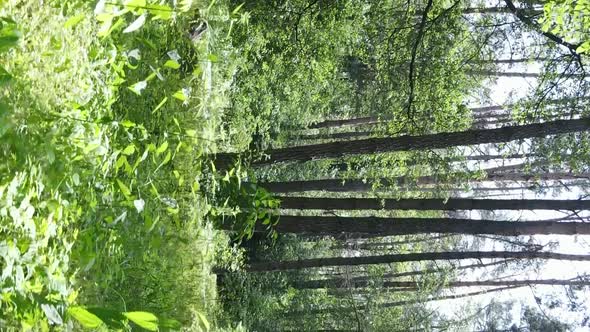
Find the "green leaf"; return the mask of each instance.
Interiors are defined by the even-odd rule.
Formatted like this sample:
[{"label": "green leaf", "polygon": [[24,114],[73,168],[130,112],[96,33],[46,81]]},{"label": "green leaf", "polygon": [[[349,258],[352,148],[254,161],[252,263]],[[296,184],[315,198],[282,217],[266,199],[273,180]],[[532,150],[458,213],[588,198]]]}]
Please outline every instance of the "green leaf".
[{"label": "green leaf", "polygon": [[173,94],[173,97],[177,99],[182,101],[186,101],[187,98],[184,93],[183,90],[179,90]]},{"label": "green leaf", "polygon": [[218,60],[218,56],[214,54],[210,54],[206,57],[210,60],[209,61],[213,62],[217,62]]},{"label": "green leaf", "polygon": [[152,112],[153,115],[156,112],[167,102],[168,98],[169,97],[164,97],[162,100],[155,108]]},{"label": "green leaf", "polygon": [[231,14],[234,15],[236,15],[239,11],[245,4],[245,2],[239,5],[233,10]]},{"label": "green leaf", "polygon": [[136,125],[135,123],[131,121],[126,119],[126,120],[121,121],[120,123],[123,127],[128,128],[135,127]]},{"label": "green leaf", "polygon": [[16,46],[17,46],[20,34],[16,32],[11,32],[13,33],[8,33],[0,35],[0,51],[6,51]]},{"label": "green leaf", "polygon": [[210,324],[206,318],[203,314],[197,311],[197,315],[201,324],[206,331],[209,331],[210,329]]},{"label": "green leaf", "polygon": [[168,152],[159,167],[160,167],[167,164],[171,159],[171,153],[169,150]]},{"label": "green leaf", "polygon": [[67,313],[79,323],[84,327],[90,329],[94,329],[100,327],[103,323],[103,321],[95,315],[91,313],[84,308],[79,306],[75,306],[67,308]]},{"label": "green leaf", "polygon": [[146,15],[144,14],[140,16],[125,29],[124,28],[123,33],[130,33],[135,31],[141,28],[144,24],[146,20]]},{"label": "green leaf", "polygon": [[132,144],[129,145],[121,152],[125,155],[133,155],[131,154],[135,153],[135,146]]},{"label": "green leaf", "polygon": [[86,14],[84,13],[69,18],[64,24],[64,28],[68,28],[73,27],[82,21],[84,18]]},{"label": "green leaf", "polygon": [[164,65],[164,66],[169,68],[176,69],[180,68],[180,64],[177,61],[173,60],[168,60]]},{"label": "green leaf", "polygon": [[576,49],[576,52],[580,54],[585,53],[587,53],[590,49],[590,41],[586,41]]},{"label": "green leaf", "polygon": [[124,312],[123,315],[136,324],[141,327],[150,331],[158,331],[158,318],[154,315],[150,313],[146,312],[138,311],[133,312]]},{"label": "green leaf", "polygon": [[161,146],[157,148],[156,153],[158,155],[162,153],[167,150],[169,145],[168,142],[169,141],[164,141]]},{"label": "green leaf", "polygon": [[87,311],[96,316],[105,324],[109,327],[119,330],[125,328],[123,322],[126,318],[122,314],[121,312],[110,309],[103,308],[97,307],[87,307]]},{"label": "green leaf", "polygon": [[136,94],[141,96],[141,92],[147,87],[147,81],[144,80],[136,83],[128,87],[128,88]]},{"label": "green leaf", "polygon": [[1,66],[0,67],[0,86],[3,86],[9,84],[13,77],[8,71]]},{"label": "green leaf", "polygon": [[130,190],[123,182],[118,179],[116,179],[116,181],[122,193],[127,197],[131,195],[131,191]]}]

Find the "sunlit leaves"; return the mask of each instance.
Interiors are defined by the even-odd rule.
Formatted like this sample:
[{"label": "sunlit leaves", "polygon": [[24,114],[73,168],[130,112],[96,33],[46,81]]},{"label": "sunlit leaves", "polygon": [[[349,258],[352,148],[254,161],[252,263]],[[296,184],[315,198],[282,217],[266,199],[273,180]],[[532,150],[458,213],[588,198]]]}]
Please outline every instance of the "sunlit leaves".
[{"label": "sunlit leaves", "polygon": [[133,22],[126,28],[123,31],[123,33],[130,33],[137,30],[143,26],[145,24],[147,15],[141,15]]},{"label": "sunlit leaves", "polygon": [[120,189],[121,193],[127,197],[130,197],[131,195],[131,191],[121,180],[117,179],[116,180],[117,184]]},{"label": "sunlit leaves", "polygon": [[137,311],[135,312],[126,312],[122,314],[136,324],[145,329],[151,331],[158,331],[158,318],[154,315],[150,313],[146,312]]},{"label": "sunlit leaves", "polygon": [[164,66],[169,68],[176,69],[180,68],[180,64],[177,62],[173,60],[168,60],[164,65]]},{"label": "sunlit leaves", "polygon": [[84,14],[78,14],[80,15],[73,16],[68,19],[64,24],[64,28],[68,28],[76,26],[79,23],[87,16]]},{"label": "sunlit leaves", "polygon": [[100,318],[86,310],[85,308],[78,306],[73,306],[68,308],[67,313],[73,318],[81,325],[86,328],[90,329],[94,329],[99,327],[104,324]]}]

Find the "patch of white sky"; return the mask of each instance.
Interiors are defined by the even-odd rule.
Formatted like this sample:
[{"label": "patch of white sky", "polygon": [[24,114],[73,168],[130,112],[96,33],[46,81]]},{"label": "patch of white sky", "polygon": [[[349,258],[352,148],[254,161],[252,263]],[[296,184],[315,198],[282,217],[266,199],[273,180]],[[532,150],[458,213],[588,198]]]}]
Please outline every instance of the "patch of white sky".
[{"label": "patch of white sky", "polygon": [[[530,286],[459,299],[430,302],[430,306],[439,310],[446,315],[458,319],[466,318],[465,306],[484,307],[492,301],[516,301],[511,312],[513,323],[520,327],[521,307],[519,303],[540,310],[553,318],[579,326],[584,313],[567,311],[568,300],[563,286]],[[527,96],[536,87],[537,79],[533,77],[496,77],[487,81],[489,92],[484,101],[480,98],[472,98],[469,102],[469,106],[507,105]],[[518,265],[514,265],[502,274],[512,276],[507,280],[569,279],[584,275],[590,275],[590,262],[579,262],[546,260],[539,270],[518,268]],[[542,236],[534,236],[535,243],[542,244],[553,242],[558,245],[550,251],[574,254],[590,254],[590,236],[580,235],[575,236],[546,235]],[[579,199],[584,193],[577,187],[572,187],[568,190],[551,188],[541,193],[529,190],[504,191],[496,198],[531,199]],[[511,220],[539,220],[563,217],[570,213],[564,211],[535,210],[537,211],[499,211],[504,219]],[[515,72],[538,73],[542,71],[543,64],[538,62],[516,64],[510,67],[502,64],[499,69],[506,72]],[[461,277],[462,280],[484,280],[495,279],[491,273],[494,268],[475,269]],[[561,308],[551,309],[539,306],[534,297],[547,298],[556,298],[565,304]],[[523,159],[513,159],[509,160],[497,160],[478,165],[482,168],[521,163]],[[486,240],[480,250],[488,251],[495,250],[507,250],[500,243]],[[590,294],[578,291],[579,303],[590,303]],[[459,294],[473,291],[474,288],[455,288],[447,291],[447,293]],[[482,215],[475,210],[467,214],[474,219],[481,219]],[[497,57],[506,59],[511,56],[502,51]],[[576,327],[573,331],[588,331],[587,327]],[[467,244],[472,244],[475,238],[466,236]],[[589,213],[580,213],[587,223]],[[484,186],[495,187],[494,183],[487,182]],[[503,153],[491,147],[491,153]],[[467,192],[464,196],[471,195]]]}]

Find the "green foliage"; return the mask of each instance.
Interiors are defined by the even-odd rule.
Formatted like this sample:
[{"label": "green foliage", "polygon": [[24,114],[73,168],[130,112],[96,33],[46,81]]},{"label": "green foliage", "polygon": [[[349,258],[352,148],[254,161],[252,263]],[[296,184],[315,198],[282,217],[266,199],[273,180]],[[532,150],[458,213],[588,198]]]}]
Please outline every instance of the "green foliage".
[{"label": "green foliage", "polygon": [[216,200],[223,201],[223,204],[212,207],[209,213],[209,217],[219,226],[223,229],[228,229],[236,232],[236,240],[251,239],[255,232],[266,231],[269,237],[276,239],[277,235],[273,228],[279,220],[274,216],[280,205],[280,201],[276,198],[272,197],[270,193],[252,183],[243,183],[243,179],[247,178],[247,174],[239,166],[228,171],[223,177],[219,176],[212,176],[210,179],[211,182],[209,186],[216,189],[209,196],[212,201]]},{"label": "green foliage", "polygon": [[[188,326],[197,318],[197,311],[208,317],[214,312],[215,280],[209,271],[219,254],[225,252],[228,238],[207,227],[205,217],[212,205],[202,196],[200,183],[206,154],[217,149],[216,139],[224,140],[219,125],[225,80],[232,74],[211,66],[217,50],[213,45],[214,33],[229,29],[230,23],[219,16],[228,10],[225,4],[207,4],[184,1],[163,3],[154,1],[98,1],[95,6],[86,1],[49,1],[45,3],[9,0],[0,8],[1,82],[0,135],[0,248],[2,268],[0,326],[20,330],[59,330],[67,328],[71,316],[89,326],[98,323],[94,317],[79,309],[81,305],[108,325],[104,312],[149,312],[159,317],[171,317]],[[187,34],[196,18],[202,21],[209,19],[209,29],[196,40]],[[146,316],[130,314],[125,319],[152,330],[157,322]],[[160,318],[157,323],[160,327],[179,328],[171,320]]]},{"label": "green foliage", "polygon": [[568,0],[564,1],[550,1],[544,4],[544,14],[539,20],[544,31],[549,32],[561,37],[566,42],[577,45],[576,52],[580,54],[587,54],[590,50],[590,39],[587,38],[590,33],[590,1],[584,0],[579,1]]}]

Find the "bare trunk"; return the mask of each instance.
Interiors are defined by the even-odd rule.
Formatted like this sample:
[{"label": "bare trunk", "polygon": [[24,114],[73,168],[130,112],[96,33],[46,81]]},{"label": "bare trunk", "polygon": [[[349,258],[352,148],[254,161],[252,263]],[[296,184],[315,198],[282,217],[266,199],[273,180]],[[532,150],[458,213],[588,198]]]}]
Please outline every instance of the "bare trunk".
[{"label": "bare trunk", "polygon": [[[372,179],[332,179],[297,181],[273,182],[262,182],[257,184],[273,193],[287,193],[311,191],[352,192],[367,192],[373,190],[375,184],[379,188],[387,188],[391,186],[402,187],[407,187],[411,185],[432,185],[444,183],[452,183],[452,174],[450,179],[443,180],[436,176],[425,176],[414,179],[405,177]],[[498,173],[488,170],[488,175],[484,178],[480,180],[471,180],[471,182],[492,181],[496,182],[505,181],[518,181],[522,182],[585,179],[590,178],[590,173],[576,174],[563,172],[553,173],[534,174],[520,173]]]},{"label": "bare trunk", "polygon": [[366,124],[370,124],[375,123],[379,121],[377,117],[362,117],[358,118],[347,119],[333,120],[326,120],[309,126],[310,129],[336,127],[353,125]]},{"label": "bare trunk", "polygon": [[[486,294],[522,287],[525,286],[511,286],[509,287],[501,287],[466,293],[432,297],[427,299],[412,299],[380,304],[379,307],[384,308],[389,308],[409,305],[435,301],[455,299],[463,298]],[[365,310],[367,309],[366,305],[358,305],[354,307],[338,307],[309,310],[305,312],[299,311],[292,311],[287,313],[288,316],[306,314],[312,314],[316,315],[321,314],[326,314],[347,312],[351,312],[359,310]]]},{"label": "bare trunk", "polygon": [[330,198],[292,197],[281,197],[281,209],[320,210],[380,210],[382,209],[391,210],[507,210],[590,210],[590,200],[547,200],[543,199],[533,200],[499,199],[492,200],[488,199],[452,198],[447,200],[443,199],[398,199],[358,198]]},{"label": "bare trunk", "polygon": [[[270,164],[276,162],[301,162],[316,159],[337,158],[349,155],[371,154],[384,152],[407,151],[430,149],[441,149],[453,147],[490,143],[499,143],[522,139],[539,137],[583,131],[590,129],[590,118],[570,120],[562,120],[518,126],[513,126],[493,129],[471,130],[460,132],[443,133],[419,136],[411,136],[375,138],[299,146],[270,150],[265,153],[271,156],[265,160],[259,160],[253,164]],[[216,165],[220,168],[228,168],[239,155],[230,153],[217,155]]]},{"label": "bare trunk", "polygon": [[590,235],[590,223],[574,222],[528,221],[507,221],[435,218],[395,218],[361,217],[308,216],[281,216],[275,230],[280,233],[300,233],[330,235],[346,233],[376,234],[380,236],[388,236],[433,233],[444,234],[468,234],[472,235],[485,234],[508,236],[557,234],[564,235]]},{"label": "bare trunk", "polygon": [[324,258],[304,259],[293,261],[282,261],[260,262],[250,264],[245,270],[249,272],[266,272],[275,271],[298,270],[306,268],[333,266],[353,266],[364,265],[385,264],[405,262],[420,261],[452,260],[467,259],[548,259],[578,261],[590,261],[590,255],[579,255],[537,251],[532,252],[490,251],[470,251],[466,252],[441,252],[398,254],[358,257],[336,257]]},{"label": "bare trunk", "polygon": [[487,71],[467,71],[467,74],[478,76],[497,77],[509,77],[532,78],[537,78],[541,76],[543,74],[537,73],[515,72],[507,72]]},{"label": "bare trunk", "polygon": [[[495,287],[541,285],[576,286],[586,286],[590,285],[590,281],[580,280],[569,280],[547,279],[541,280],[493,280],[471,281],[456,281],[445,283],[444,287],[448,288],[467,287]],[[376,284],[386,288],[402,288],[407,291],[419,291],[421,286],[414,281],[386,281]],[[299,283],[297,288],[306,289],[334,288],[334,286],[328,278],[324,280],[315,280]],[[335,288],[361,288],[370,286],[372,281],[364,280],[357,280],[357,281],[339,285]]]},{"label": "bare trunk", "polygon": [[[353,285],[365,285],[376,278],[365,276],[360,277],[344,278],[323,279],[319,280],[301,281],[292,283],[292,287],[299,289],[339,288],[355,287]],[[380,277],[384,280],[414,276],[421,276],[427,274],[454,271],[481,268],[509,263],[515,261],[512,259],[510,260],[502,260],[484,264],[480,263],[465,265],[450,269],[439,268],[435,269],[429,269],[396,273],[387,273]],[[410,286],[410,288],[415,287],[415,286]]]}]

